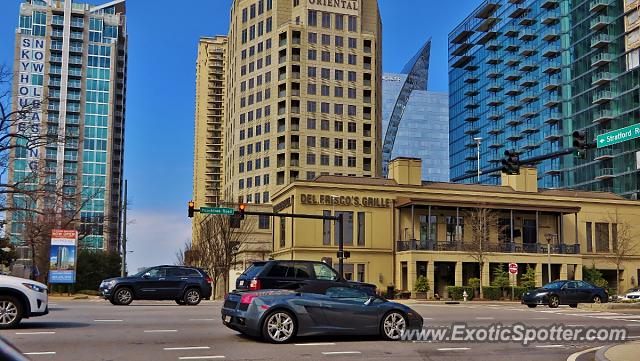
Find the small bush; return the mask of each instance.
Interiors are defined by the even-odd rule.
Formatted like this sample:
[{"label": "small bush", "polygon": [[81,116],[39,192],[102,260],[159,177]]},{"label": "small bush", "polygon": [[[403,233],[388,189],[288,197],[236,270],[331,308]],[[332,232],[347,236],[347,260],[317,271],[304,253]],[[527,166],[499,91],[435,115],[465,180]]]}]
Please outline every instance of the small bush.
[{"label": "small bush", "polygon": [[489,286],[485,286],[484,288],[483,286],[483,295],[485,299],[494,300],[500,300],[502,296],[502,291],[500,287]]},{"label": "small bush", "polygon": [[513,299],[516,300],[521,300],[524,293],[525,293],[528,291],[528,287],[514,287],[513,295]]},{"label": "small bush", "polygon": [[464,299],[463,294],[465,290],[467,293],[467,300],[472,300],[474,295],[473,293],[473,289],[472,287],[464,286],[448,286],[447,289],[450,298],[454,300],[462,300]]},{"label": "small bush", "polygon": [[428,280],[425,276],[421,276],[417,278],[417,279],[414,286],[414,291],[419,292],[427,292],[430,290],[430,286]]}]

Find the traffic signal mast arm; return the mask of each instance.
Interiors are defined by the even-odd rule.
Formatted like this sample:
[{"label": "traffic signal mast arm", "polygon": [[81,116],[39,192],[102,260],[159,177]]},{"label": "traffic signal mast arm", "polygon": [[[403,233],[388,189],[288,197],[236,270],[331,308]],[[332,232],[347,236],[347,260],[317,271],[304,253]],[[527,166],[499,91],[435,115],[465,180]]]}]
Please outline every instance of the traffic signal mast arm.
[{"label": "traffic signal mast arm", "polygon": [[[555,152],[548,154],[534,157],[526,159],[522,159],[519,161],[520,165],[529,165],[537,163],[541,161],[547,160],[574,153],[577,150],[583,150],[576,148],[573,147]],[[475,173],[457,177],[451,179],[452,182],[456,182],[467,179],[478,177]],[[488,174],[501,171],[504,167],[502,166],[481,170],[481,174]],[[596,148],[596,143],[589,143],[587,149]]]}]

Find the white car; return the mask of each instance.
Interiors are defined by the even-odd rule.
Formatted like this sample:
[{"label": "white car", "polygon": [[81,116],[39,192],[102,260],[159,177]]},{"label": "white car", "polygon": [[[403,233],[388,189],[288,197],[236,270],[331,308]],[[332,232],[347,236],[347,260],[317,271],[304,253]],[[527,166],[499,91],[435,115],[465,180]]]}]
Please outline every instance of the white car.
[{"label": "white car", "polygon": [[640,301],[640,290],[636,290],[632,292],[628,292],[624,297],[623,300],[636,300]]},{"label": "white car", "polygon": [[27,279],[4,275],[0,275],[0,329],[4,329],[16,327],[24,317],[25,318],[40,316],[48,314],[48,298],[46,285],[38,282]]}]

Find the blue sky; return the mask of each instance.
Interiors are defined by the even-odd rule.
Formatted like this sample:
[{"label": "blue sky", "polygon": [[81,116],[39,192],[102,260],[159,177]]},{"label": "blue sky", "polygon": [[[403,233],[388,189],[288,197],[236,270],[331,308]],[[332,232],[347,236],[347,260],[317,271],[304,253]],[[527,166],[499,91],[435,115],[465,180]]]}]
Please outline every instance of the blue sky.
[{"label": "blue sky", "polygon": [[[190,238],[190,223],[186,216],[186,204],[192,194],[195,64],[198,37],[227,33],[231,0],[204,0],[193,2],[183,2],[172,0],[127,0],[129,47],[127,110],[126,116],[125,175],[129,182],[130,215],[129,236],[129,269],[132,273],[139,267],[164,263],[173,263],[175,251]],[[383,25],[383,69],[387,72],[398,72],[429,37],[433,38],[429,86],[430,91],[447,91],[447,35],[481,0],[379,0]],[[0,63],[12,65],[15,27],[18,19],[19,0],[1,0],[0,5]],[[94,3],[107,2],[90,0],[85,2]]]}]

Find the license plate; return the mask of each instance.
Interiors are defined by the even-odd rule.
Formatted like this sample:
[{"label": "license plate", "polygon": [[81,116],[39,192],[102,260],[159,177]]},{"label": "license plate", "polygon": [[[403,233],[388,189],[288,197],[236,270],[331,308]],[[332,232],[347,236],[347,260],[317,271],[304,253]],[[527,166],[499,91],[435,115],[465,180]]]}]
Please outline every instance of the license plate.
[{"label": "license plate", "polygon": [[231,320],[231,316],[224,316],[224,322],[230,322]]}]

